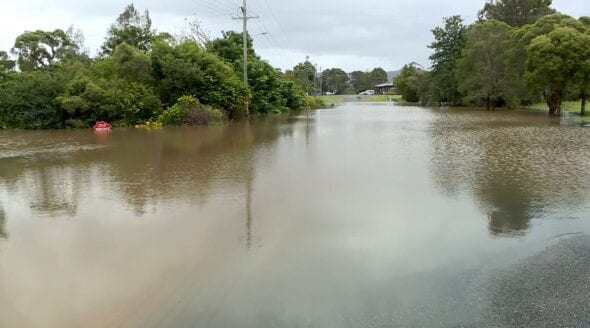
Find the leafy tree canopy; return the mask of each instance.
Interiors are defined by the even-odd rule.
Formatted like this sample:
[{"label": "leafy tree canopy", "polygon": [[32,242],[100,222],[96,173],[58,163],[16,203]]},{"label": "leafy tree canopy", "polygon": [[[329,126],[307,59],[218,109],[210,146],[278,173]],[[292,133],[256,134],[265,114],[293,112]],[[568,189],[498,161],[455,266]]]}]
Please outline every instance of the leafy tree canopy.
[{"label": "leafy tree canopy", "polygon": [[465,48],[460,59],[457,63],[456,77],[459,82],[459,90],[468,96],[468,101],[477,103],[484,98],[488,109],[494,109],[495,105],[501,98],[509,93],[506,83],[507,68],[505,64],[507,62],[506,53],[510,46],[510,36],[511,30],[510,26],[505,23],[495,20],[487,20],[478,23],[467,32],[467,39]]},{"label": "leafy tree canopy", "polygon": [[327,90],[336,94],[342,94],[346,90],[348,86],[348,82],[349,78],[347,73],[341,69],[337,68],[331,68],[333,69],[328,69],[322,72],[322,76],[324,88],[324,90]]},{"label": "leafy tree canopy", "polygon": [[383,68],[379,67],[375,68],[369,73],[372,85],[371,89],[376,85],[384,83],[388,81],[388,78],[387,73]]},{"label": "leafy tree canopy", "polygon": [[590,58],[590,35],[581,32],[575,28],[567,27],[558,27],[549,33],[536,37],[531,43],[527,50],[526,78],[532,88],[536,89],[544,93],[546,99],[552,115],[559,115],[561,111],[561,103],[564,95],[568,88],[575,82],[577,74],[582,70],[586,70],[585,64]]},{"label": "leafy tree canopy", "polygon": [[432,78],[434,87],[432,91],[433,101],[440,102],[445,102],[453,104],[458,103],[460,99],[458,89],[458,84],[455,77],[455,68],[457,61],[460,57],[466,42],[467,27],[463,23],[463,19],[459,16],[453,16],[444,19],[444,27],[437,27],[432,30],[435,40],[429,47],[435,51],[430,57],[432,64]]},{"label": "leafy tree canopy", "polygon": [[114,24],[109,28],[105,42],[102,47],[102,51],[103,55],[109,55],[113,53],[117,46],[122,43],[126,43],[142,51],[148,51],[154,38],[155,32],[151,30],[152,24],[148,9],[142,14],[137,10],[133,4],[129,4],[119,16]]},{"label": "leafy tree canopy", "polygon": [[40,68],[48,67],[56,63],[67,56],[77,51],[77,46],[62,29],[57,29],[53,31],[45,31],[39,30],[32,32],[26,32],[18,36],[11,51],[18,56],[17,62],[21,71],[31,71]]},{"label": "leafy tree canopy", "polygon": [[0,51],[0,72],[2,72],[12,70],[15,68],[16,62],[13,60],[11,60],[7,52],[3,51]]},{"label": "leafy tree canopy", "polygon": [[421,69],[417,63],[405,64],[400,73],[394,80],[394,84],[398,91],[403,97],[405,101],[410,102],[418,102],[421,100],[421,96],[424,92],[425,85],[424,84],[427,73],[422,69]]},{"label": "leafy tree canopy", "polygon": [[551,8],[552,0],[491,0],[486,3],[484,7],[479,13],[480,19],[495,19],[506,23],[512,26],[519,27],[524,25],[533,23],[538,19],[544,16],[557,12]]}]

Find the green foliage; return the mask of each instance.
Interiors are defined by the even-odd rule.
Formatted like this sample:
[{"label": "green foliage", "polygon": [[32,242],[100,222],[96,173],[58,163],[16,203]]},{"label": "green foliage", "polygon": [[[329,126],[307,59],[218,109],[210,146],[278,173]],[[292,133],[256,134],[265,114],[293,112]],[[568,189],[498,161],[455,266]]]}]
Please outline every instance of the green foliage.
[{"label": "green foliage", "polygon": [[519,27],[524,25],[533,23],[541,17],[555,13],[555,10],[551,8],[552,0],[498,0],[487,2],[484,7],[479,13],[480,19],[492,19],[501,21],[515,27]]},{"label": "green foliage", "polygon": [[459,16],[453,16],[445,19],[445,26],[436,28],[432,30],[435,40],[429,47],[435,51],[430,57],[433,64],[431,76],[433,87],[431,91],[433,102],[456,104],[460,102],[460,95],[458,89],[458,81],[456,80],[455,73],[456,64],[465,46],[466,40],[467,27],[463,23],[463,19]]},{"label": "green foliage", "polygon": [[511,91],[506,100],[514,106],[520,104],[528,105],[539,101],[540,99],[538,94],[528,86],[525,80],[525,75],[527,55],[527,48],[533,39],[538,36],[546,34],[550,32],[557,27],[570,27],[582,30],[583,26],[580,22],[566,15],[560,14],[552,14],[538,19],[534,24],[526,25],[520,28],[514,28],[510,40],[510,45],[507,51],[506,56],[507,75],[506,79],[507,89]]},{"label": "green foliage", "polygon": [[129,124],[143,123],[147,121],[151,118],[159,114],[161,106],[159,98],[158,98],[150,87],[137,82],[131,82],[119,90],[115,90],[114,94],[115,94],[119,101],[115,103],[119,106],[119,109],[125,122]]},{"label": "green foliage", "polygon": [[[206,47],[208,51],[216,54],[228,63],[232,64],[236,72],[241,72],[243,68],[243,34],[234,31],[224,32],[222,37],[211,41],[207,43]],[[257,57],[253,47],[253,42],[250,36],[248,34],[247,41],[247,48],[249,64],[254,59]]]},{"label": "green foliage", "polygon": [[315,86],[316,68],[310,61],[306,61],[298,64],[292,70],[288,70],[285,74],[287,78],[293,81],[303,90],[308,94],[315,92]]},{"label": "green foliage", "polygon": [[277,91],[280,96],[280,104],[282,108],[295,110],[300,109],[304,106],[305,100],[305,94],[303,91],[295,82],[283,78],[280,79]]},{"label": "green foliage", "polygon": [[309,109],[319,109],[327,107],[323,100],[319,97],[307,96],[307,104],[309,107]]},{"label": "green foliage", "polygon": [[[290,106],[297,106],[297,102],[292,101],[293,98],[301,97],[303,95],[293,95],[284,93],[288,90],[301,93],[300,89],[287,89],[284,87],[284,79],[277,70],[257,56],[253,48],[252,40],[248,36],[248,83],[252,97],[249,104],[251,112],[256,113],[265,113],[300,108]],[[243,34],[235,32],[224,32],[223,37],[207,43],[207,49],[221,58],[227,63],[231,64],[238,77],[243,70]]]},{"label": "green foliage", "polygon": [[179,45],[173,46],[164,42],[155,42],[151,57],[152,57],[153,75],[156,80],[162,102],[166,104],[175,103],[182,95],[194,95],[201,103],[225,110],[233,114],[243,111],[250,96],[248,91],[232,68],[215,55],[207,52],[199,47],[194,41],[186,41]]},{"label": "green foliage", "polygon": [[381,84],[386,82],[388,81],[388,77],[386,72],[383,68],[377,67],[379,68],[374,68],[369,74],[371,82],[371,87],[368,89],[373,89],[375,85]]},{"label": "green foliage", "polygon": [[146,83],[151,83],[151,60],[149,56],[143,53],[138,49],[124,42],[118,45],[113,53],[112,58],[114,64],[118,75],[127,80],[132,81],[136,81]]},{"label": "green foliage", "polygon": [[509,90],[506,83],[507,69],[506,63],[507,63],[506,53],[510,46],[510,36],[511,30],[510,26],[502,22],[495,20],[487,20],[478,23],[467,32],[467,41],[461,57],[457,63],[456,76],[458,83],[459,91],[467,95],[467,101],[479,105],[484,99],[488,109],[494,109],[496,105],[502,98],[509,94]]},{"label": "green foliage", "polygon": [[222,111],[213,108],[202,104],[194,96],[184,96],[179,98],[177,103],[173,106],[166,109],[159,117],[157,121],[158,122],[165,125],[206,125],[212,123],[218,123],[223,121],[225,117]]},{"label": "green foliage", "polygon": [[18,56],[18,66],[21,71],[31,71],[40,68],[45,68],[50,66],[69,55],[77,51],[77,46],[62,29],[57,29],[53,31],[45,31],[39,30],[32,32],[26,32],[18,36],[11,51]]},{"label": "green foliage", "polygon": [[531,87],[544,93],[546,99],[550,109],[550,113],[554,115],[559,115],[561,111],[561,103],[566,90],[575,83],[576,75],[579,71],[587,69],[586,63],[590,58],[590,35],[585,34],[576,29],[569,27],[558,27],[549,33],[536,37],[531,43],[527,50],[526,78]]},{"label": "green foliage", "polygon": [[359,71],[353,71],[350,75],[350,82],[353,88],[355,93],[358,93],[367,90],[373,90],[374,86],[372,77],[370,73]]},{"label": "green foliage", "polygon": [[0,51],[0,73],[13,70],[15,67],[16,63],[15,61],[10,59],[7,52],[4,51]]},{"label": "green foliage", "polygon": [[324,88],[324,90],[327,90],[335,94],[343,94],[345,90],[346,90],[348,86],[348,82],[349,78],[347,73],[341,69],[337,68],[331,68],[333,69],[328,69],[322,72],[322,76]]},{"label": "green foliage", "polygon": [[64,114],[62,110],[55,99],[58,95],[62,93],[64,88],[64,83],[62,78],[57,74],[50,72],[36,71],[13,74],[10,78],[0,84],[0,128],[47,129],[59,128],[63,127],[63,122]]},{"label": "green foliage", "polygon": [[133,4],[129,4],[119,16],[114,24],[109,28],[105,42],[102,47],[102,51],[103,55],[111,55],[119,45],[123,43],[126,43],[142,51],[146,51],[150,50],[151,44],[154,38],[154,32],[151,30],[152,22],[147,9],[143,15],[137,10]]},{"label": "green foliage", "polygon": [[[18,56],[19,71],[15,70],[15,63],[5,51],[0,53],[0,128],[36,128],[87,127],[100,120],[112,122],[117,125],[148,125],[158,124],[155,120],[159,118],[169,124],[206,124],[223,120],[226,114],[240,116],[248,102],[255,113],[277,112],[302,108],[305,102],[305,94],[299,86],[256,55],[249,38],[248,68],[250,89],[246,88],[241,78],[242,58],[242,33],[226,32],[221,39],[208,41],[200,29],[196,38],[186,36],[180,44],[169,32],[154,35],[148,11],[141,15],[131,3],[110,28],[99,58],[92,59],[87,56],[82,33],[70,27],[66,33],[61,30],[26,32],[18,37],[12,52]],[[162,114],[162,103],[170,107]],[[205,46],[200,47],[196,39]]]},{"label": "green foliage", "polygon": [[423,92],[425,80],[427,73],[422,69],[418,67],[416,63],[405,64],[398,76],[394,80],[394,84],[399,92],[400,92],[404,100],[408,102],[414,102],[427,101],[422,97],[427,97],[426,92]]}]

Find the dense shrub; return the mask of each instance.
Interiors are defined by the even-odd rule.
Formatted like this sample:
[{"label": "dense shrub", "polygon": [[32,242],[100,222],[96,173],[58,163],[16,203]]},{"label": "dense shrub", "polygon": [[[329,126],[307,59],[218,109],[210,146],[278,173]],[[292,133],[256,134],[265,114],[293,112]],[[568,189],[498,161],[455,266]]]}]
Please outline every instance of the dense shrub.
[{"label": "dense shrub", "polygon": [[179,98],[178,102],[173,106],[170,107],[163,112],[158,119],[158,122],[167,125],[205,125],[220,122],[224,120],[225,116],[223,112],[206,105],[201,104],[194,96],[184,96]]}]

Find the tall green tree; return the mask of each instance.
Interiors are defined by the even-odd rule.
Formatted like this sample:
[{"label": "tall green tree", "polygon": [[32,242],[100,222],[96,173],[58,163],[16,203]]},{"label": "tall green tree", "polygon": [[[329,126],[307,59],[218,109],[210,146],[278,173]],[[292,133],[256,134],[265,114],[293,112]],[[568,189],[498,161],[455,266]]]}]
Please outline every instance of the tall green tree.
[{"label": "tall green tree", "polygon": [[137,10],[133,4],[129,4],[119,16],[114,24],[113,23],[107,32],[107,36],[102,48],[103,55],[109,55],[113,53],[117,46],[123,43],[126,43],[142,51],[148,51],[154,38],[155,33],[152,29],[152,23],[148,9],[142,14]]},{"label": "tall green tree", "polygon": [[506,54],[507,60],[507,77],[506,79],[507,89],[511,92],[505,96],[507,102],[513,106],[521,104],[527,105],[541,100],[538,93],[534,90],[530,88],[525,78],[527,54],[527,49],[533,39],[541,35],[547,34],[556,28],[561,27],[570,27],[584,32],[584,27],[581,22],[569,16],[561,14],[552,14],[539,19],[533,24],[526,25],[519,28],[514,28],[510,40],[510,45]]},{"label": "tall green tree", "polygon": [[463,19],[459,16],[454,16],[444,19],[444,27],[437,27],[432,30],[435,41],[428,47],[435,51],[430,57],[432,64],[432,68],[431,77],[433,85],[432,93],[433,101],[443,103],[458,104],[461,98],[458,89],[458,83],[455,76],[456,63],[461,56],[462,51],[465,46],[467,28],[463,23]]},{"label": "tall green tree", "polygon": [[303,89],[306,93],[310,93],[315,92],[315,87],[316,69],[314,65],[307,60],[306,61],[298,64],[291,70],[286,72],[287,77],[293,81]]},{"label": "tall green tree", "polygon": [[339,68],[333,68],[325,70],[322,75],[324,90],[327,90],[335,94],[341,94],[345,91],[348,86],[348,82],[349,78],[346,72]]},{"label": "tall green tree", "polygon": [[426,73],[424,70],[419,67],[417,63],[405,64],[399,75],[395,77],[394,84],[397,89],[406,102],[418,102],[427,97],[427,92],[423,85]]},{"label": "tall green tree", "polygon": [[[281,73],[259,57],[254,50],[252,39],[248,36],[248,83],[252,96],[251,100],[249,104],[251,111],[255,113],[264,113],[274,111],[280,111],[286,109],[297,109],[291,107],[294,103],[286,98],[297,97],[303,97],[301,90],[297,89],[290,89],[290,92],[298,93],[300,95],[284,95],[292,84],[286,82]],[[232,32],[224,32],[222,37],[208,42],[206,46],[208,51],[215,54],[231,65],[236,73],[241,77],[241,73],[243,69],[243,33]]]},{"label": "tall green tree", "polygon": [[384,83],[388,81],[388,78],[387,73],[383,68],[379,67],[375,68],[369,73],[371,81],[372,86],[369,88],[371,89],[376,85]]},{"label": "tall green tree", "polygon": [[370,90],[374,88],[373,80],[370,73],[366,72],[358,71],[353,71],[350,75],[350,82],[352,86],[356,93],[358,93],[366,90]]},{"label": "tall green tree", "polygon": [[493,19],[501,21],[515,27],[519,27],[524,25],[533,23],[538,19],[544,16],[555,13],[555,9],[551,8],[552,0],[491,0],[486,3],[484,7],[479,13],[480,19]]},{"label": "tall green tree", "polygon": [[62,29],[57,29],[53,31],[45,31],[39,30],[31,32],[26,32],[18,36],[11,51],[18,56],[17,61],[20,71],[31,71],[40,68],[45,68],[53,65],[67,56],[77,51],[77,46]]},{"label": "tall green tree", "polygon": [[507,69],[506,65],[507,59],[505,55],[510,45],[509,41],[511,30],[510,26],[505,23],[495,20],[480,21],[467,32],[467,39],[466,46],[462,53],[462,56],[457,63],[456,77],[458,81],[459,91],[467,95],[468,101],[477,102],[485,98],[486,108],[489,110],[494,110],[498,101],[507,94],[508,90],[505,82],[506,80]]},{"label": "tall green tree", "polygon": [[536,37],[531,43],[527,50],[527,64],[526,77],[531,87],[543,93],[550,110],[550,115],[560,115],[563,98],[568,89],[575,83],[576,75],[579,71],[585,69],[584,64],[590,57],[590,36],[575,29],[570,27],[558,27],[549,33]]}]

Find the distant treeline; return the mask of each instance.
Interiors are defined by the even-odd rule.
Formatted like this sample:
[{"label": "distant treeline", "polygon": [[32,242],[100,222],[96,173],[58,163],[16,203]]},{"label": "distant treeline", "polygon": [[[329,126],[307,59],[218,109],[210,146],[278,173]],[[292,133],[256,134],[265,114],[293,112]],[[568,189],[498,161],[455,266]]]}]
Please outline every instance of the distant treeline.
[{"label": "distant treeline", "polygon": [[414,63],[405,65],[400,74],[395,80],[395,85],[407,101],[425,104],[483,106],[491,110],[499,106],[513,108],[538,102],[546,102],[552,115],[560,115],[563,100],[581,100],[581,112],[584,116],[586,99],[590,91],[590,17],[574,18],[557,12],[551,8],[552,0],[500,0],[488,2],[480,12],[478,21],[467,27],[460,16],[444,18],[444,26],[433,29],[434,41],[429,47],[435,52],[430,56],[432,67],[428,70]]},{"label": "distant treeline", "polygon": [[73,30],[37,31],[26,32],[19,36],[10,52],[0,52],[0,128],[17,128],[34,129],[76,127],[88,127],[98,120],[113,122],[117,125],[129,125],[149,123],[168,124],[202,124],[244,114],[247,103],[252,114],[298,110],[307,104],[305,91],[292,76],[284,74],[261,59],[255,52],[249,38],[248,59],[249,87],[242,80],[243,55],[242,34],[234,32],[225,32],[221,38],[210,40],[196,21],[178,35],[154,32],[148,10],[141,14],[131,3],[109,29],[99,55],[93,58],[88,55],[81,32]]}]

